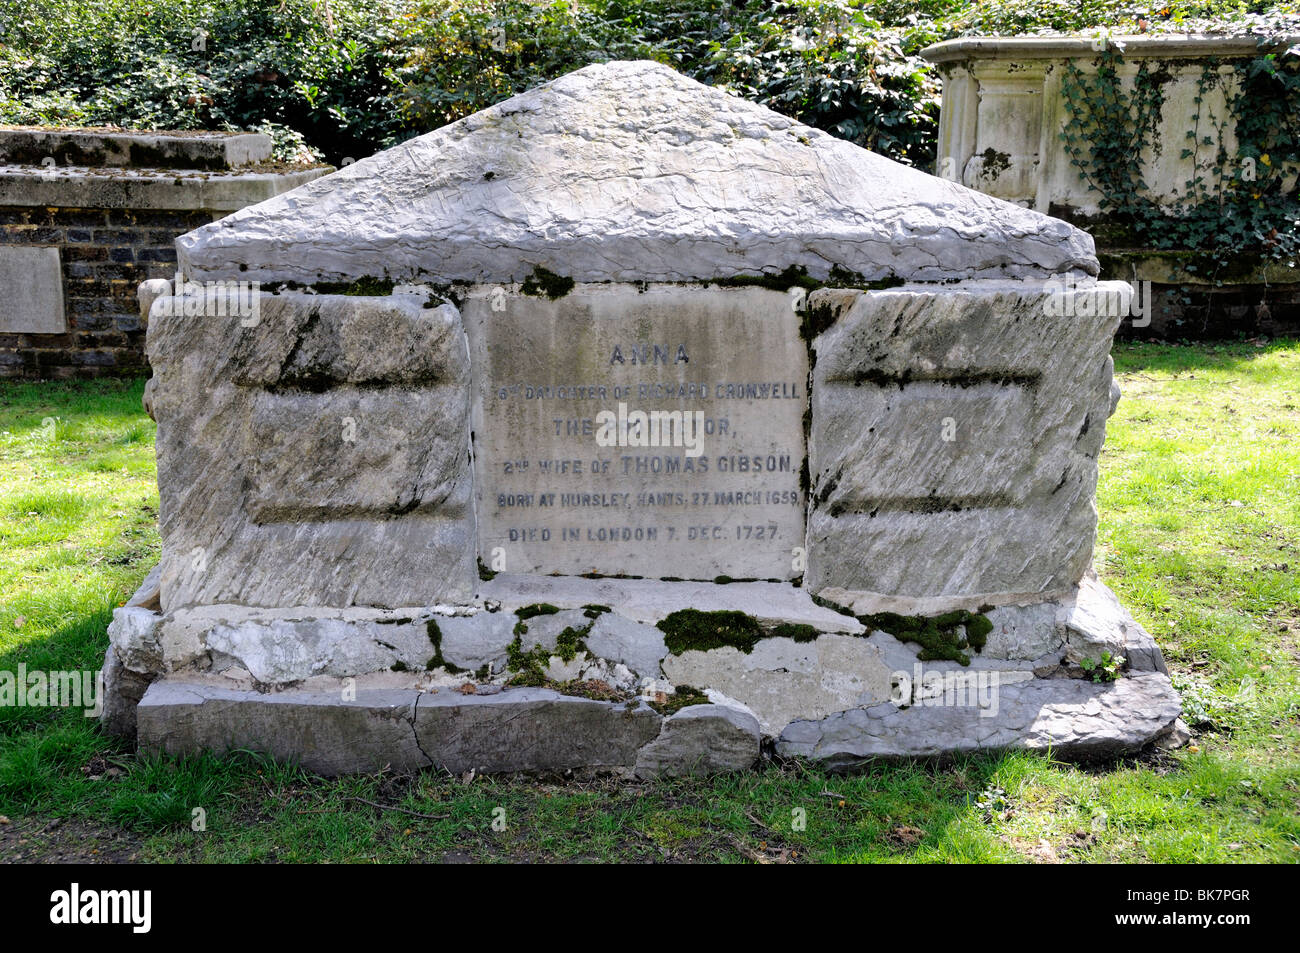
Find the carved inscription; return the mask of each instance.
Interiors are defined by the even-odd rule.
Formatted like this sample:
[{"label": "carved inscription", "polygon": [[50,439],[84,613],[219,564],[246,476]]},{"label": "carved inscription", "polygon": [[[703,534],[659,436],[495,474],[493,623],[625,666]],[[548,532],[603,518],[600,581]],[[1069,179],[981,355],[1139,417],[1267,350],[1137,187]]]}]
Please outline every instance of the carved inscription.
[{"label": "carved inscription", "polygon": [[651,288],[643,292],[599,286],[578,290],[556,301],[518,296],[472,297],[464,309],[475,377],[474,444],[480,560],[486,568],[509,572],[617,575],[688,579],[739,578],[787,579],[801,574],[804,539],[804,416],[807,405],[808,357],[790,295],[758,288],[718,289]]}]

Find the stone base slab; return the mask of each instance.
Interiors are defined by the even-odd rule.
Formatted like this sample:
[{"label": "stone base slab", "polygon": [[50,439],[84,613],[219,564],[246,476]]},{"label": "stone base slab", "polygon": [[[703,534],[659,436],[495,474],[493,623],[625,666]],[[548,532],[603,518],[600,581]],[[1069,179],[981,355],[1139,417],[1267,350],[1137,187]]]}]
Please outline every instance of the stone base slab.
[{"label": "stone base slab", "polygon": [[741,711],[710,705],[689,706],[666,718],[639,700],[617,703],[571,697],[543,688],[511,688],[484,695],[385,688],[286,691],[278,693],[233,690],[203,679],[164,679],[151,685],[137,709],[139,750],[177,755],[250,749],[328,776],[388,769],[403,771],[436,768],[458,773],[547,773],[579,770],[651,777],[749,768],[759,757],[758,722]]},{"label": "stone base slab", "polygon": [[[591,770],[646,777],[746,769],[758,759],[760,739],[769,738],[779,756],[810,758],[842,770],[879,757],[927,757],[1016,747],[1090,758],[1136,750],[1169,737],[1181,710],[1158,647],[1107,587],[1090,575],[1068,593],[1040,601],[984,608],[985,640],[960,659],[932,660],[903,628],[891,634],[886,616],[837,613],[800,588],[764,583],[708,584],[502,576],[482,585],[475,605],[382,609],[203,607],[163,613],[155,574],[115,616],[106,670],[106,729],[137,738],[141,749],[175,754],[252,748],[323,774],[432,767],[495,773]],[[696,608],[748,615],[759,633],[754,641],[735,644],[680,643],[654,624],[674,611]],[[691,705],[666,718],[655,707],[688,690],[713,704]],[[1108,656],[1118,664],[1119,679],[1094,683],[1088,676]]]},{"label": "stone base slab", "polygon": [[788,725],[775,745],[778,756],[812,758],[836,770],[852,770],[874,759],[969,754],[988,749],[1028,749],[1079,759],[1110,757],[1139,749],[1173,732],[1182,705],[1167,676],[1160,673],[1144,673],[1101,684],[1075,679],[1041,679],[999,687],[996,710],[919,704],[905,708],[889,703],[837,713],[819,721],[799,721]]}]

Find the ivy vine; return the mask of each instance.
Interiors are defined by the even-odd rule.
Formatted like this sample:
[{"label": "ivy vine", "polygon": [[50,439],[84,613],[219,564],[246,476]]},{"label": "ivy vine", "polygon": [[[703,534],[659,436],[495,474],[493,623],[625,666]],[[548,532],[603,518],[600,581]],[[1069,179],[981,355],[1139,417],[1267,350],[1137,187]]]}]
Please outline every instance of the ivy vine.
[{"label": "ivy vine", "polygon": [[[1096,58],[1091,71],[1067,62],[1062,81],[1062,97],[1068,120],[1062,133],[1065,152],[1090,190],[1100,193],[1098,206],[1107,219],[1127,228],[1143,247],[1248,254],[1295,263],[1300,254],[1300,71],[1295,55],[1284,61],[1274,51],[1226,64],[1216,57],[1201,61],[1189,125],[1182,143],[1160,141],[1166,89],[1173,79],[1170,63],[1143,59],[1137,63],[1131,83],[1123,82],[1123,51],[1111,43]],[[1155,195],[1143,177],[1143,155],[1159,156],[1165,148],[1180,148],[1180,159],[1191,159],[1192,173],[1173,198]],[[1207,94],[1223,84],[1226,114],[1217,115]],[[1227,146],[1235,138],[1232,155]]]}]

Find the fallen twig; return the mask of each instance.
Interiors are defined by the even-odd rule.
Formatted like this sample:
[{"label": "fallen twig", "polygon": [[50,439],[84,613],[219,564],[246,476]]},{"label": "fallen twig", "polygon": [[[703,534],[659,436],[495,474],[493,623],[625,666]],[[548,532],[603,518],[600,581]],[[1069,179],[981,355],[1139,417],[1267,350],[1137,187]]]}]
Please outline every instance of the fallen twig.
[{"label": "fallen twig", "polygon": [[423,819],[438,820],[446,819],[450,818],[450,814],[435,815],[423,813],[408,809],[392,805],[386,805],[363,798],[354,796],[349,796],[343,800],[354,801],[368,805],[381,810],[395,811]]}]

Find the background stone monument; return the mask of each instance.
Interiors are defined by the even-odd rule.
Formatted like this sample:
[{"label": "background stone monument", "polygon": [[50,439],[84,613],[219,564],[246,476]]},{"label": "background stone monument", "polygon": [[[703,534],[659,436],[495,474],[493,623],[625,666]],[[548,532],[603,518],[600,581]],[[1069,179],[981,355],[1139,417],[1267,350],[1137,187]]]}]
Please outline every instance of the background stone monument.
[{"label": "background stone monument", "polygon": [[179,238],[180,284],[141,286],[153,375],[145,398],[158,431],[162,564],[110,627],[108,724],[153,751],[256,748],[325,773],[430,766],[491,771],[597,769],[648,775],[740,769],[756,762],[765,737],[778,753],[849,767],[868,759],[1021,746],[1089,756],[1137,748],[1170,734],[1180,709],[1157,647],[1091,572],[1098,454],[1116,398],[1108,349],[1129,288],[1096,283],[1092,239],[1067,224],[911,169],[647,62],[591,66]]}]

